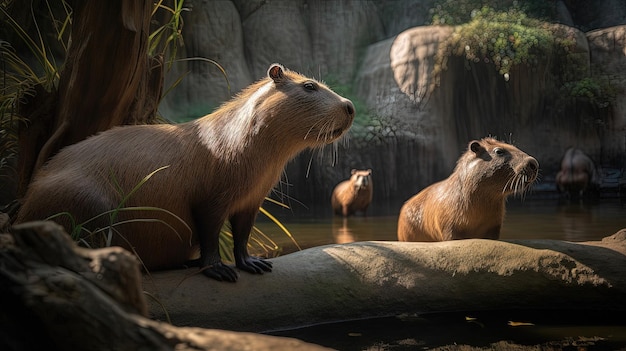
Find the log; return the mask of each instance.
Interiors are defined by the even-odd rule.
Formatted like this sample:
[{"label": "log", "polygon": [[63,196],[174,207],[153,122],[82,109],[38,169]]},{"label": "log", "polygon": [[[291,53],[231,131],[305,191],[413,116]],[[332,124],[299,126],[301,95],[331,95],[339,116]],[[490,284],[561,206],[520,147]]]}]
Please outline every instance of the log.
[{"label": "log", "polygon": [[190,325],[208,328],[222,327],[231,330],[259,332],[295,328],[322,323],[392,316],[447,312],[508,310],[581,311],[603,311],[608,317],[622,318],[626,306],[626,229],[618,233],[598,241],[576,243],[556,240],[495,240],[473,239],[431,243],[407,243],[388,241],[360,242],[319,246],[272,259],[273,272],[261,275],[242,273],[236,284],[223,284],[206,278],[194,268],[185,270],[156,272],[144,277],[144,288],[159,298],[159,306],[149,301],[151,317],[164,319],[164,307],[174,325]]},{"label": "log", "polygon": [[138,260],[130,253],[119,247],[113,247],[94,250],[77,247],[60,226],[52,222],[29,222],[12,227],[11,233],[0,234],[0,299],[3,305],[0,315],[0,350],[44,349],[49,350],[213,350],[267,350],[274,349],[321,350],[325,348],[292,339],[252,334],[194,328],[178,328],[166,323],[146,319],[146,304],[142,288],[142,276]]}]

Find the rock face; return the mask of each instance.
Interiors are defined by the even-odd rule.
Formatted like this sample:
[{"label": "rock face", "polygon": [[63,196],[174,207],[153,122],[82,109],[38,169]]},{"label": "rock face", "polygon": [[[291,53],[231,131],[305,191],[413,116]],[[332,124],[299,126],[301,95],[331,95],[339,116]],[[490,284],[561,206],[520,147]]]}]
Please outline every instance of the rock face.
[{"label": "rock face", "polygon": [[[608,82],[614,97],[610,102],[589,103],[581,100],[568,100],[562,91],[563,84],[549,77],[563,65],[556,53],[546,52],[535,66],[514,66],[507,81],[488,63],[467,61],[464,57],[449,57],[446,70],[433,76],[436,53],[441,44],[451,36],[454,26],[427,26],[434,0],[418,1],[231,1],[210,2],[194,0],[184,3],[192,8],[185,18],[183,57],[208,57],[222,66],[228,79],[212,64],[201,61],[185,61],[175,65],[169,76],[171,81],[188,72],[180,86],[165,98],[160,111],[167,117],[196,117],[207,113],[240,89],[263,75],[268,64],[278,62],[326,81],[335,88],[349,87],[357,104],[357,119],[349,144],[339,146],[336,154],[329,150],[303,154],[287,168],[286,177],[292,185],[288,195],[309,206],[327,203],[333,186],[352,168],[373,168],[379,181],[373,198],[400,203],[432,182],[445,178],[469,141],[487,136],[494,136],[514,144],[538,159],[544,181],[553,179],[557,171],[560,157],[566,148],[573,146],[583,149],[598,165],[620,169],[626,165],[624,139],[626,128],[625,27],[626,5],[617,0],[591,4],[557,0],[553,31],[558,38],[570,40],[575,44],[569,56],[588,70],[581,75]],[[366,114],[369,119],[359,121]]]},{"label": "rock face", "polygon": [[225,284],[209,280],[195,270],[156,272],[145,278],[144,289],[157,296],[160,304],[153,303],[150,307],[152,317],[163,320],[165,308],[174,325],[188,325],[244,331],[264,331],[298,327],[319,323],[414,313],[510,309],[550,309],[626,311],[626,230],[597,242],[576,243],[545,240],[496,241],[476,239],[431,243],[364,242],[316,247],[273,259],[274,271],[261,276],[242,273],[237,284]]}]

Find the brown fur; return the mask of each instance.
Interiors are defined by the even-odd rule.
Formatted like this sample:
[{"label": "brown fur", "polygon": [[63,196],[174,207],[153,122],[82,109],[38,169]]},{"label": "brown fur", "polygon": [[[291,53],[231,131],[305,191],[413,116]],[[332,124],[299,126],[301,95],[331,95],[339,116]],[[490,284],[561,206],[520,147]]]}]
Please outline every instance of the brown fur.
[{"label": "brown fur", "polygon": [[469,238],[481,238],[498,239],[505,212],[505,198],[514,193],[523,193],[537,177],[538,163],[535,159],[513,146],[488,137],[478,141],[470,141],[468,149],[459,159],[453,173],[446,179],[429,186],[407,201],[401,209],[398,224],[398,240],[403,241],[439,241]]},{"label": "brown fur", "polygon": [[[233,233],[236,264],[238,268],[254,273],[272,270],[270,262],[249,256],[246,247],[250,231],[264,198],[279,179],[285,164],[299,152],[310,147],[320,147],[337,139],[351,127],[355,111],[351,102],[335,93],[321,83],[274,64],[269,68],[267,77],[251,85],[212,114],[187,123],[175,125],[144,125],[117,127],[64,149],[46,165],[31,184],[18,217],[17,222],[40,219],[62,212],[71,213],[76,223],[84,223],[89,230],[108,227],[115,222],[113,243],[134,250],[149,270],[181,266],[200,250],[199,264],[206,275],[221,280],[236,281],[236,271],[220,262],[218,239],[224,221],[229,220]],[[88,220],[119,207],[150,206],[167,210],[170,214],[155,210],[124,211],[111,221],[108,215]],[[165,165],[163,170],[158,171],[121,205],[123,195],[127,194],[147,175]],[[68,229],[72,229],[67,216],[54,218]],[[158,221],[119,224],[124,220],[154,219]],[[188,226],[175,219],[173,214],[183,220]]]},{"label": "brown fur", "polygon": [[561,167],[556,176],[556,182],[559,191],[567,193],[572,196],[581,196],[591,186],[595,186],[598,181],[597,171],[594,163],[582,150],[575,148],[568,148],[565,153],[561,162]]},{"label": "brown fur", "polygon": [[335,214],[346,217],[354,214],[359,211],[365,214],[368,207],[372,200],[373,189],[373,185],[371,177],[371,169],[365,170],[360,170],[352,169],[350,179],[340,182],[334,189],[331,198],[331,204]]}]

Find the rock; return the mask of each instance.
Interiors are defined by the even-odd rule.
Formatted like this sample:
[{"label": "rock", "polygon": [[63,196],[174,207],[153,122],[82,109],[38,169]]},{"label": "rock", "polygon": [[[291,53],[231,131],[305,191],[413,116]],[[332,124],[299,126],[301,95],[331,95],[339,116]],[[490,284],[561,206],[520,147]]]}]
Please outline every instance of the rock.
[{"label": "rock", "polygon": [[[168,90],[182,77],[182,82],[166,95],[159,106],[161,114],[168,119],[194,118],[206,115],[255,80],[264,76],[265,71],[260,75],[252,75],[245,57],[244,34],[240,17],[234,5],[229,1],[192,1],[184,2],[192,10],[183,14],[185,20],[183,37],[185,45],[179,49],[177,58],[186,58],[172,64],[172,68],[167,75],[163,90]],[[268,62],[266,69],[273,62]]]},{"label": "rock", "polygon": [[626,312],[626,241],[613,238],[595,242],[577,243],[549,240],[496,241],[476,239],[431,243],[369,242],[330,245],[312,248],[273,259],[274,271],[263,275],[243,274],[235,285],[208,280],[194,269],[153,273],[145,277],[144,288],[156,297],[159,303],[150,302],[150,315],[158,319],[165,319],[165,309],[173,324],[246,331],[265,331],[306,326],[311,324],[395,315],[405,313],[445,312],[463,310],[522,309],[589,309]]},{"label": "rock", "polygon": [[327,350],[322,347],[293,339],[218,330],[205,330],[198,328],[178,328],[168,324],[147,319],[138,261],[132,254],[118,247],[94,250],[78,248],[60,226],[52,222],[31,222],[13,226],[11,234],[0,234],[0,298],[4,304],[0,316],[0,350],[129,350],[133,349],[162,350],[273,350],[281,349],[298,350]]},{"label": "rock", "polygon": [[[624,76],[624,4],[618,0],[593,5],[563,1],[554,2],[554,24],[548,25],[557,40],[573,44],[568,53],[542,52],[538,63],[514,66],[507,81],[490,62],[469,62],[463,57],[450,57],[445,71],[434,77],[436,53],[455,28],[428,25],[436,1],[283,1],[189,1],[191,12],[185,12],[183,56],[208,58],[221,64],[228,79],[212,64],[199,61],[185,61],[176,64],[168,76],[169,83],[189,72],[180,85],[166,96],[160,108],[165,117],[195,117],[209,112],[242,88],[264,75],[268,63],[277,62],[330,83],[332,88],[347,89],[357,107],[357,121],[352,129],[349,149],[340,147],[327,158],[303,152],[284,172],[291,184],[288,195],[308,205],[326,204],[332,188],[351,168],[371,168],[387,181],[375,190],[374,197],[403,201],[421,189],[449,174],[457,157],[470,140],[491,136],[513,143],[538,159],[542,167],[543,180],[556,175],[560,156],[567,147],[574,145],[585,149],[592,158],[611,168],[623,169],[623,132],[626,127],[626,80]],[[598,105],[568,96],[564,85],[585,77],[607,82],[615,97]],[[565,66],[579,67],[575,77],[557,77]],[[579,28],[599,28],[586,34]]]},{"label": "rock", "polygon": [[[613,119],[609,121],[615,130],[626,130],[626,99],[622,98],[626,95],[626,57],[624,53],[626,52],[626,25],[612,27],[595,30],[587,33],[592,61],[592,75],[600,79],[607,79],[610,83],[616,94],[619,98],[615,98]],[[610,138],[613,138],[611,142],[615,143],[621,140],[618,135],[606,135]]]}]

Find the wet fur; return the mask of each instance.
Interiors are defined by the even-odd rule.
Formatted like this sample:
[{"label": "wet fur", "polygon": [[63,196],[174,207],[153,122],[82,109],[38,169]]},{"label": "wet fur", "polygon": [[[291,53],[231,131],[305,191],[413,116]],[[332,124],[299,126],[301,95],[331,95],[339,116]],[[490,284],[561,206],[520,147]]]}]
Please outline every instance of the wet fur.
[{"label": "wet fur", "polygon": [[357,212],[361,212],[365,213],[372,200],[373,190],[373,185],[371,177],[371,170],[360,170],[352,169],[350,179],[340,182],[334,189],[331,198],[331,205],[335,214],[346,217],[354,214]]},{"label": "wet fur", "polygon": [[513,146],[490,138],[485,138],[479,141],[470,142],[467,151],[460,157],[452,174],[446,179],[431,185],[408,200],[401,209],[398,224],[398,240],[403,241],[439,241],[469,238],[481,238],[498,239],[505,212],[505,201],[508,196],[515,193],[522,194],[537,177],[538,163],[535,159]]},{"label": "wet fur", "polygon": [[[143,218],[157,221],[116,225],[112,243],[135,251],[148,270],[182,266],[200,250],[199,264],[206,275],[221,280],[236,281],[236,271],[222,263],[219,255],[218,238],[223,223],[228,220],[232,227],[236,266],[253,274],[271,270],[270,262],[249,256],[246,247],[250,231],[264,198],[279,179],[286,163],[302,150],[331,143],[348,130],[354,118],[354,107],[350,101],[336,94],[323,84],[274,64],[269,68],[267,77],[253,84],[213,113],[191,122],[174,125],[144,125],[117,127],[64,149],[41,170],[30,186],[16,222],[42,219],[61,212],[70,212],[78,224],[119,206],[123,194],[127,194],[146,176],[160,167],[168,166],[153,175],[123,206],[151,206],[167,210],[181,218],[188,227],[171,215],[160,211],[122,211],[116,222]],[[112,224],[107,216],[87,224],[88,229],[104,228]],[[72,226],[65,215],[54,219],[70,230]]]}]

